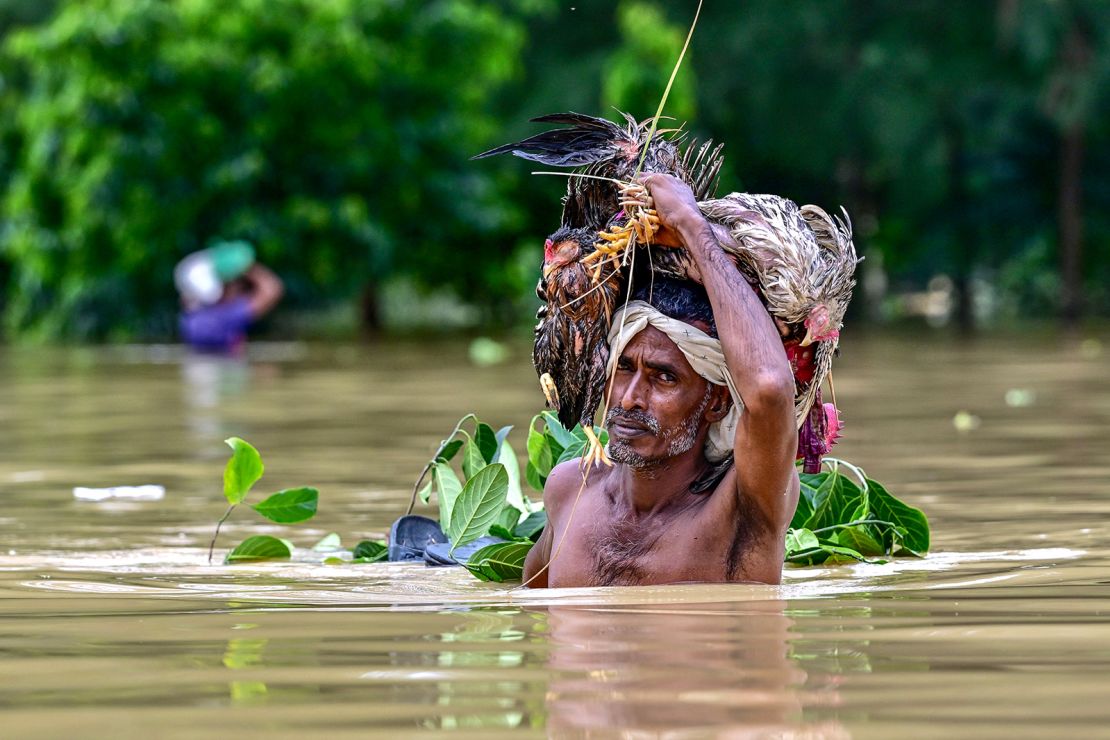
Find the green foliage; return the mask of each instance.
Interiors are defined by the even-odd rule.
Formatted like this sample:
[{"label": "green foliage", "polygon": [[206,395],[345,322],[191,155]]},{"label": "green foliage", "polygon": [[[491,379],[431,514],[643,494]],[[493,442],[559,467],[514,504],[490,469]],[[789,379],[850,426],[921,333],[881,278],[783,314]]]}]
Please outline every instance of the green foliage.
[{"label": "green foliage", "polygon": [[226,557],[225,563],[253,562],[263,560],[280,559],[288,559],[291,555],[293,549],[291,544],[284,540],[270,536],[253,536],[248,538],[234,548]]},{"label": "green foliage", "polygon": [[[286,281],[289,307],[308,307],[374,295],[379,282],[403,278],[420,290],[445,286],[481,308],[479,318],[490,326],[526,315],[521,296],[535,280],[542,238],[555,225],[564,182],[527,176],[530,166],[515,160],[467,162],[469,155],[529,131],[527,117],[562,109],[604,114],[614,104],[642,119],[652,115],[692,16],[693,4],[643,0],[571,5],[545,0],[496,4],[473,0],[278,0],[258,2],[127,0],[21,0],[0,10],[0,28],[10,29],[0,51],[0,311],[7,333],[35,337],[168,336],[177,304],[169,272],[178,258],[219,238],[247,238]],[[1061,214],[1077,207],[1085,241],[1078,257],[1091,307],[1110,311],[1110,191],[1101,182],[1110,139],[1110,4],[1096,0],[963,4],[959,13],[937,12],[942,2],[750,1],[707,4],[664,113],[695,134],[724,140],[728,160],[722,188],[772,192],[851,213],[864,270],[886,274],[890,284],[918,290],[940,272],[965,293],[976,278],[994,279],[1010,315],[1038,316],[1060,303]],[[1064,142],[1077,132],[1086,146],[1070,171]]]},{"label": "green foliage", "polygon": [[508,477],[504,467],[497,462],[483,468],[468,478],[452,509],[446,533],[452,543],[452,550],[475,540],[487,533],[491,524],[495,523],[504,505],[508,489]]},{"label": "green foliage", "polygon": [[[238,505],[243,502],[254,484],[262,476],[264,469],[260,453],[251,445],[237,436],[224,440],[232,450],[232,455],[225,467],[224,476],[224,493],[230,505],[217,523],[209,548],[208,559],[211,563],[214,548],[221,527]],[[306,521],[316,514],[319,494],[317,489],[309,487],[282,490],[251,506],[259,514],[272,521],[285,524]],[[293,547],[291,543],[271,537],[254,536],[249,538],[232,550],[224,562],[238,562],[290,557]],[[331,545],[339,546],[339,536],[333,533],[317,543],[314,549],[333,549]]]},{"label": "green foliage", "polygon": [[465,564],[466,569],[481,580],[495,582],[518,581],[522,579],[525,560],[531,548],[532,543],[507,542],[489,545],[476,551]]},{"label": "green foliage", "polygon": [[244,238],[257,245],[260,259],[286,278],[289,302],[302,305],[355,296],[385,275],[410,274],[466,291],[480,282],[487,262],[504,254],[498,238],[518,215],[495,168],[476,167],[466,162],[500,131],[489,104],[516,72],[516,60],[525,42],[522,11],[475,0],[407,0],[387,3],[352,0],[274,0],[262,2],[127,0],[64,1],[52,21],[13,33],[0,53],[4,84],[0,133],[3,142],[0,259],[9,267],[3,316],[9,330],[41,336],[163,335],[169,333],[176,304],[170,271],[177,259],[217,238]]},{"label": "green foliage", "polygon": [[287,489],[273,494],[261,502],[251,506],[255,511],[274,522],[285,524],[296,523],[308,520],[316,514],[319,494],[317,489],[309,487],[302,487],[293,489]]},{"label": "green foliage", "polygon": [[224,494],[230,504],[236,505],[242,502],[251,488],[263,475],[264,467],[259,454],[253,446],[238,437],[231,437],[224,442],[232,449],[233,453],[225,468],[224,475]]},{"label": "green foliage", "polygon": [[360,563],[370,563],[384,561],[388,556],[388,546],[383,542],[368,540],[363,540],[356,545],[352,552],[353,556],[353,562]]},{"label": "green foliage", "polygon": [[313,551],[320,552],[328,552],[338,550],[342,548],[341,539],[339,533],[331,532],[312,546]]},{"label": "green foliage", "polygon": [[453,469],[447,463],[436,463],[434,469],[432,480],[437,490],[440,513],[440,526],[446,531],[454,504],[462,490],[462,485]]},{"label": "green foliage", "polygon": [[[895,556],[924,556],[929,550],[929,524],[923,512],[896,499],[885,488],[851,464],[829,458],[830,470],[817,474],[801,474],[799,502],[785,540],[785,561],[800,565],[848,561],[885,562],[884,558]],[[455,548],[488,534],[508,541],[480,549],[467,561],[466,568],[481,580],[500,582],[521,579],[525,555],[547,525],[547,514],[522,495],[518,504],[510,493],[510,476],[504,464],[511,454],[507,427],[500,432],[501,452],[497,461],[477,469],[472,475],[465,473],[462,487],[454,471],[436,455],[428,465],[434,470],[433,480],[454,481],[445,488],[436,482],[442,526]],[[529,424],[527,480],[540,492],[555,459],[560,462],[580,456],[587,439],[580,426],[568,431],[549,410],[536,415]],[[488,428],[471,413],[461,419],[449,437],[440,444],[440,454],[468,421],[473,421],[477,430]],[[859,485],[841,472],[842,468],[855,472]],[[594,427],[604,444],[606,437],[602,429]],[[489,433],[476,430],[475,438]],[[479,447],[469,440],[464,447]]]},{"label": "green foliage", "polygon": [[[786,538],[786,560],[791,563],[809,565],[846,559],[873,562],[885,562],[869,558],[905,555],[922,557],[929,551],[930,535],[928,522],[923,512],[900,501],[889,493],[882,485],[868,478],[857,468],[841,461],[826,459],[832,470],[816,474],[802,474],[799,503]],[[841,473],[842,466],[857,473],[861,486]]]},{"label": "green foliage", "polygon": [[[573,430],[568,430],[560,423],[556,414],[550,411],[545,411],[534,416],[529,426],[528,446],[529,460],[526,470],[526,481],[536,490],[542,492],[547,477],[555,465],[580,457],[589,443],[582,426],[577,424]],[[607,443],[608,438],[607,433],[603,428],[595,426],[594,431],[603,445]],[[536,430],[536,421],[543,421],[543,432]]]},{"label": "green foliage", "polygon": [[[685,39],[693,14],[679,22],[670,23],[659,4],[642,0],[624,0],[618,5],[616,13],[621,40],[608,59],[603,71],[602,106],[631,112],[644,111],[638,118],[646,118],[654,113]],[[693,119],[697,109],[693,68],[688,58],[680,70],[668,98],[666,113],[679,123]]]},{"label": "green foliage", "polygon": [[514,528],[513,533],[514,537],[521,537],[529,539],[533,541],[537,540],[543,530],[546,526],[548,521],[546,511],[537,511],[530,514]]}]

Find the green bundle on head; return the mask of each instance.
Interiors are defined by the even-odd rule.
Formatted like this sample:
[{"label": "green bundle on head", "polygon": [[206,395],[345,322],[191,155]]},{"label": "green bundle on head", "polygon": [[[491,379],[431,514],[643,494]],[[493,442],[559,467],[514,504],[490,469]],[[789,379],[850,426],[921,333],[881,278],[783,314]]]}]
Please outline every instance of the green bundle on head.
[{"label": "green bundle on head", "polygon": [[206,250],[218,278],[225,283],[242,276],[255,262],[255,250],[250,243],[240,240],[218,242]]}]

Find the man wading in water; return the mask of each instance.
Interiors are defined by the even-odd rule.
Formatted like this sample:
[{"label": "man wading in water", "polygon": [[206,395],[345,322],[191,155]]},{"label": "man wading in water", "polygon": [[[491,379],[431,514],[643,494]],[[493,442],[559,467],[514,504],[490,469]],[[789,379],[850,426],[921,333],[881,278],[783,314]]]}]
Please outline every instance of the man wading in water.
[{"label": "man wading in water", "polygon": [[[644,178],[663,226],[662,242],[680,244],[689,251],[705,286],[704,293],[680,283],[656,281],[653,289],[636,294],[646,301],[633,301],[614,317],[610,336],[612,389],[606,423],[613,467],[593,467],[584,486],[579,459],[561,464],[550,473],[543,493],[549,524],[526,560],[523,579],[533,587],[657,584],[683,582],[781,582],[785,532],[797,504],[800,483],[794,465],[797,443],[794,409],[794,379],[776,327],[755,293],[723,252],[710,224],[704,219],[688,186],[671,176],[649,175]],[[625,346],[620,345],[623,312]]]}]

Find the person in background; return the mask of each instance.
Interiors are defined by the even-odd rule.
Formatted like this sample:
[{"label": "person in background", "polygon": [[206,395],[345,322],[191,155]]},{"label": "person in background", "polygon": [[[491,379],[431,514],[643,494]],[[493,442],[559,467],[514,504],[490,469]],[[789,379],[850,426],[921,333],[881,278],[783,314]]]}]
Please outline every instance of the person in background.
[{"label": "person in background", "polygon": [[236,353],[244,347],[248,327],[269,313],[281,299],[284,289],[282,281],[270,270],[256,261],[253,247],[245,241],[219,242],[208,249],[190,254],[179,263],[174,271],[175,283],[181,296],[182,308],[179,325],[182,340],[196,351],[221,353]]}]

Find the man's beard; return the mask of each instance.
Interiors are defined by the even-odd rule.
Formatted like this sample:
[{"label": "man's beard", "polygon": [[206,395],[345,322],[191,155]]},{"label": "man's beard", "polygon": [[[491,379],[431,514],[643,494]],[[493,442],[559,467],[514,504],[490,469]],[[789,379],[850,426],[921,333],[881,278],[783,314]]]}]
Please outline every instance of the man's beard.
[{"label": "man's beard", "polygon": [[608,452],[611,459],[637,469],[643,469],[655,466],[667,459],[680,455],[690,450],[696,442],[702,416],[710,401],[712,385],[707,383],[705,395],[698,407],[676,426],[666,430],[661,430],[658,420],[646,412],[635,410],[611,409],[606,416],[605,423],[607,428],[616,420],[626,420],[643,426],[653,436],[660,437],[669,443],[666,452],[659,456],[649,457],[637,452],[629,445],[611,434],[608,445]]}]

